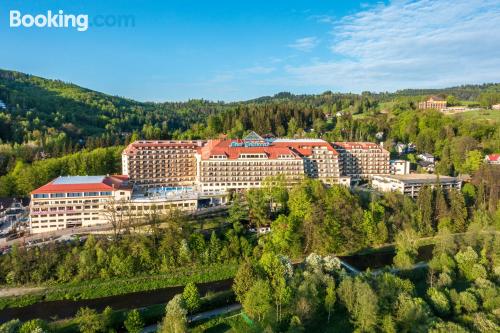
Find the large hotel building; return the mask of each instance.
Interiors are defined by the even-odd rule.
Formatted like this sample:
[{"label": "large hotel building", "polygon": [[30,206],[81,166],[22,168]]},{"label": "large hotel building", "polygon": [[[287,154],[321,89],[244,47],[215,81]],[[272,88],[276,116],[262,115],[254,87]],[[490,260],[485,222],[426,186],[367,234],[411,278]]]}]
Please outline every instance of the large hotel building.
[{"label": "large hotel building", "polygon": [[369,179],[376,175],[384,175],[390,173],[390,153],[377,144],[369,142],[334,142],[332,145],[339,154],[339,164],[341,174],[356,179]]},{"label": "large hotel building", "polygon": [[341,176],[339,171],[338,154],[328,142],[318,139],[264,139],[252,133],[243,140],[213,140],[206,144],[196,155],[199,166],[198,177],[199,190],[203,193],[231,190],[236,190],[260,187],[263,180],[269,176],[284,175],[291,185],[306,176],[318,179],[327,184],[341,183],[346,184],[349,180]]},{"label": "large hotel building", "polygon": [[58,178],[31,193],[30,216],[31,229],[34,233],[79,226],[87,226],[111,222],[105,212],[119,201],[129,216],[144,216],[152,212],[166,213],[173,209],[189,211],[196,210],[202,201],[225,202],[229,190],[236,191],[259,187],[268,176],[284,175],[291,185],[306,177],[318,179],[328,185],[335,184],[349,185],[352,179],[369,179],[377,175],[389,175],[389,153],[376,144],[363,142],[330,143],[320,139],[265,139],[252,132],[243,139],[239,140],[222,139],[205,141],[137,141],[130,144],[122,153],[122,176],[74,176]]},{"label": "large hotel building", "polygon": [[148,188],[179,186],[191,185],[196,182],[197,168],[195,156],[197,149],[203,146],[204,141],[137,141],[128,145],[122,155],[122,171],[123,175],[127,175],[135,185]]}]

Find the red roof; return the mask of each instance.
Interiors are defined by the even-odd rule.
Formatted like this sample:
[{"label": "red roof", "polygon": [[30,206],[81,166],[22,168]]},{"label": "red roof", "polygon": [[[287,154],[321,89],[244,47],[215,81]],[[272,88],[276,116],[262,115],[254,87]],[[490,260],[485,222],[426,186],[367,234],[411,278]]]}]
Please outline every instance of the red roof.
[{"label": "red roof", "polygon": [[140,141],[135,141],[131,143],[124,149],[123,153],[129,155],[136,153],[138,150],[147,149],[157,149],[174,147],[178,147],[189,148],[194,149],[203,145],[206,141],[198,140],[142,140]]},{"label": "red roof", "polygon": [[341,149],[349,150],[356,149],[380,149],[385,150],[377,144],[372,142],[333,142],[332,144],[334,148]]},{"label": "red roof", "polygon": [[498,161],[500,158],[500,154],[490,154],[488,155],[487,156],[488,160],[491,161]]},{"label": "red roof", "polygon": [[130,189],[127,183],[123,183],[128,179],[128,176],[122,175],[117,175],[115,176],[103,176],[102,181],[98,182],[72,183],[70,181],[71,177],[72,176],[68,177],[69,181],[64,183],[58,183],[58,180],[64,179],[66,177],[59,177],[31,192],[31,194],[53,193],[66,192],[73,192],[96,191],[112,191],[118,189]]},{"label": "red roof", "polygon": [[200,149],[202,159],[206,160],[215,155],[224,155],[229,159],[238,159],[243,154],[260,154],[265,153],[269,159],[276,159],[281,155],[291,155],[298,160],[302,156],[308,156],[312,155],[312,147],[325,147],[336,155],[337,153],[335,150],[328,142],[320,140],[290,140],[280,139],[271,142],[269,146],[245,147],[246,146],[235,147],[231,146],[231,143],[236,142],[241,142],[241,140],[210,140],[204,147]]}]

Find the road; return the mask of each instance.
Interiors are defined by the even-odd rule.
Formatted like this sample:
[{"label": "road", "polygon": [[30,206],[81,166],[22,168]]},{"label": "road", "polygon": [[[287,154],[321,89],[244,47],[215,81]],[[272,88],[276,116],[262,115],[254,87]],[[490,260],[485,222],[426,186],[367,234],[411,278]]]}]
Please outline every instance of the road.
[{"label": "road", "polygon": [[[230,305],[219,308],[212,310],[196,314],[188,317],[188,322],[195,322],[199,321],[213,318],[222,315],[236,311],[241,309],[241,304],[237,303]],[[156,332],[158,328],[158,324],[148,326],[143,329],[142,333],[152,333]]]}]

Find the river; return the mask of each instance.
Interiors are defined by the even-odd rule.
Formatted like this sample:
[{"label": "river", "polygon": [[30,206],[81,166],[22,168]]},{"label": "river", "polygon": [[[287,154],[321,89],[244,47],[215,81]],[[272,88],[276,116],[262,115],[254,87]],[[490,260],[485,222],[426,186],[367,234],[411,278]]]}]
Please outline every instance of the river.
[{"label": "river", "polygon": [[[0,310],[0,322],[4,322],[17,317],[21,321],[38,318],[49,320],[59,319],[73,317],[80,308],[85,306],[101,311],[107,306],[109,306],[114,309],[129,309],[145,307],[156,304],[167,303],[171,298],[177,294],[182,293],[184,287],[178,286],[140,292],[136,292],[122,295],[112,296],[94,299],[73,301],[69,300],[47,301],[37,303],[23,307],[11,308]],[[375,270],[392,264],[393,258],[395,254],[394,251],[387,251],[374,253],[345,256],[338,257],[361,271],[368,269]],[[209,291],[216,292],[230,289],[232,284],[232,279],[218,281],[198,284],[199,291],[202,295]],[[431,257],[433,245],[420,247],[417,261],[427,261]]]}]

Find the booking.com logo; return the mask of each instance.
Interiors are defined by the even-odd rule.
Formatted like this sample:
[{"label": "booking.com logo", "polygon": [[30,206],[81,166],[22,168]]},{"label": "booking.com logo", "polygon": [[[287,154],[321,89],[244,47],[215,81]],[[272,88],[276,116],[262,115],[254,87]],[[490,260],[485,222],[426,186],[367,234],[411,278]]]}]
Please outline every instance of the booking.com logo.
[{"label": "booking.com logo", "polygon": [[67,14],[62,10],[58,10],[56,13],[49,10],[45,13],[41,14],[24,14],[17,10],[10,10],[9,20],[11,28],[73,28],[80,32],[87,31],[91,27],[135,27],[135,16],[131,15],[100,15],[92,16],[89,21],[89,15],[85,14]]}]

